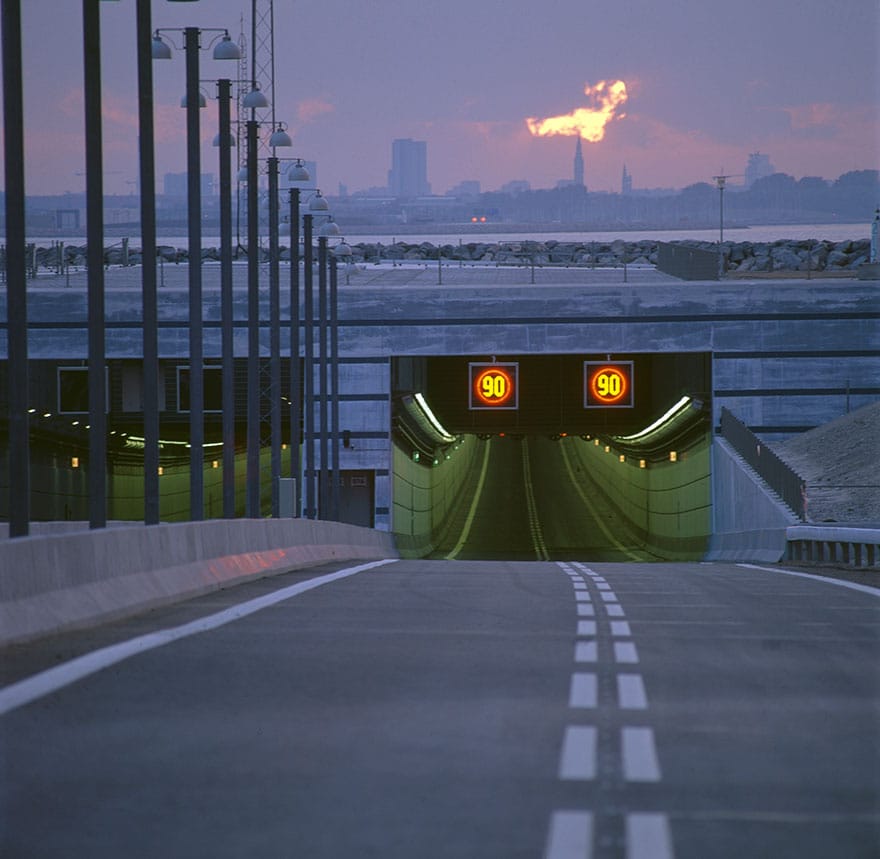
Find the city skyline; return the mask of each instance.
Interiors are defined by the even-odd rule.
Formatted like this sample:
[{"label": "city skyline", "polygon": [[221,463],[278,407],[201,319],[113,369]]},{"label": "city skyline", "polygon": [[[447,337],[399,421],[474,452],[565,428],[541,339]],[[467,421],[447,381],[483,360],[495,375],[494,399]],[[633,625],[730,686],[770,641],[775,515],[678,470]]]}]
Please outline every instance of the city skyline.
[{"label": "city skyline", "polygon": [[[522,180],[539,189],[571,177],[574,142],[570,136],[536,137],[527,126],[529,117],[560,117],[587,106],[590,88],[609,80],[626,86],[627,99],[596,142],[583,135],[584,182],[591,191],[618,191],[624,163],[636,186],[679,188],[723,174],[744,174],[750,153],[768,153],[778,172],[831,179],[849,171],[880,167],[880,131],[876,39],[880,14],[871,0],[853,0],[830,16],[818,0],[767,4],[743,0],[732,27],[727,4],[712,0],[695,9],[658,10],[644,0],[633,0],[615,14],[584,10],[583,4],[561,0],[545,11],[547,27],[536,26],[534,9],[520,2],[485,1],[476,7],[452,0],[442,7],[416,10],[401,0],[380,0],[367,10],[330,0],[320,6],[275,3],[276,118],[289,124],[295,147],[280,154],[302,156],[321,164],[324,193],[335,194],[340,183],[352,191],[386,185],[392,141],[405,138],[427,142],[427,180],[437,195],[467,181],[478,181],[484,191]],[[81,10],[75,5],[31,0],[23,6],[26,184],[29,196],[83,189]],[[107,194],[130,194],[137,176],[137,108],[134,53],[134,2],[101,3],[105,188]],[[185,170],[182,51],[171,61],[154,65],[157,175]],[[176,4],[153,0],[153,27],[228,27],[233,38],[250,31],[248,0]],[[210,99],[202,115],[203,171],[216,173],[216,104]],[[238,73],[202,52],[201,77],[206,80]]]}]

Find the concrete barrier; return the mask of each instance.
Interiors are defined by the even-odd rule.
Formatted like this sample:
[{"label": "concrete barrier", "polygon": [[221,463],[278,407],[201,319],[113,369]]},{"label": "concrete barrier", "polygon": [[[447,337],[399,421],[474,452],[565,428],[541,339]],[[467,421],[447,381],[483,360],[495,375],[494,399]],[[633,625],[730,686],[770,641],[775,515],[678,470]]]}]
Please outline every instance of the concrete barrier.
[{"label": "concrete barrier", "polygon": [[719,436],[715,436],[713,443],[713,531],[706,560],[739,562],[750,561],[776,563],[783,558],[786,548],[786,529],[798,522],[798,518],[729,444]]},{"label": "concrete barrier", "polygon": [[258,578],[335,561],[372,560],[398,556],[392,534],[345,524],[297,519],[246,520],[240,519],[127,527],[21,538],[0,542],[0,645],[26,641],[59,631],[85,627],[202,594],[252,578]]},{"label": "concrete barrier", "polygon": [[880,565],[880,528],[864,528],[837,526],[796,525],[786,529],[786,559],[797,563],[842,564],[851,566],[876,568]]}]

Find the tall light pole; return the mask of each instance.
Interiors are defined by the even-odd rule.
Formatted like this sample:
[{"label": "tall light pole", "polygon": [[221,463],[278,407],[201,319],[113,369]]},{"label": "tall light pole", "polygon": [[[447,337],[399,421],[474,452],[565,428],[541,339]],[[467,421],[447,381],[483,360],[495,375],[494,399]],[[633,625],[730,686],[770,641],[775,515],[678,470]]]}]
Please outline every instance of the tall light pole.
[{"label": "tall light pole", "polygon": [[257,166],[258,122],[252,119],[247,121],[247,190],[248,236],[247,259],[248,278],[247,297],[248,318],[247,391],[246,516],[252,518],[261,518],[260,485],[260,448],[259,311],[258,208]]},{"label": "tall light pole", "polygon": [[274,154],[277,147],[288,147],[292,145],[292,140],[280,124],[269,139],[269,145],[273,153],[267,160],[268,184],[269,272],[269,306],[270,340],[269,358],[270,384],[269,388],[271,499],[272,517],[277,518],[280,514],[281,442],[281,368],[280,323],[279,216],[279,158]]},{"label": "tall light pole", "polygon": [[[302,508],[301,436],[300,429],[302,414],[301,368],[300,361],[300,298],[299,257],[300,213],[300,189],[292,187],[289,190],[289,213],[291,248],[290,273],[290,443],[291,448],[290,465],[290,473],[294,481],[294,516],[300,516]],[[302,167],[303,173],[298,175],[300,181],[309,181],[308,172]],[[293,181],[294,169],[293,167],[287,177]]]},{"label": "tall light pole", "polygon": [[317,518],[314,477],[315,467],[314,432],[314,302],[312,265],[313,261],[313,215],[307,214],[303,216],[304,268],[304,355],[303,366],[304,384],[303,388],[304,410],[304,429],[303,438],[305,463],[303,477],[305,484],[305,517],[311,519]]},{"label": "tall light pole", "polygon": [[7,345],[9,400],[8,409],[9,443],[7,452],[9,480],[8,513],[10,537],[28,536],[29,530],[30,506],[30,459],[29,444],[27,312],[24,159],[21,27],[20,0],[2,0],[2,49],[6,232],[7,249],[6,262],[7,294]]},{"label": "tall light pole", "polygon": [[218,133],[220,202],[221,324],[222,424],[222,457],[223,465],[222,486],[224,518],[235,518],[235,430],[233,304],[231,181],[231,81],[227,79],[217,80],[219,129]]},{"label": "tall light pole", "polygon": [[[204,516],[204,376],[201,246],[201,185],[199,112],[201,99],[199,84],[199,55],[201,34],[208,32],[223,33],[222,38],[215,39],[213,59],[240,60],[240,51],[225,29],[188,27],[183,30],[186,67],[186,92],[184,105],[186,109],[188,229],[189,363],[190,503],[190,520],[199,522]],[[172,52],[159,36],[167,30],[158,29],[155,33],[152,46],[153,58],[170,59]]]},{"label": "tall light pole", "polygon": [[146,525],[157,524],[160,518],[159,465],[158,302],[156,276],[156,215],[155,192],[154,115],[152,65],[151,0],[136,0],[137,34],[140,196],[140,209],[142,244],[142,319],[143,341],[144,498],[144,521]]},{"label": "tall light pole", "polygon": [[723,203],[726,180],[730,177],[726,175],[718,175],[713,177],[719,192],[720,220],[720,229],[719,244],[723,244],[724,238],[724,207]]},{"label": "tall light pole", "polygon": [[107,518],[106,477],[107,441],[105,354],[104,257],[103,248],[103,169],[102,146],[100,38],[99,0],[83,0],[84,89],[87,237],[88,369],[89,443],[88,481],[89,497],[89,526],[93,529],[106,527]]}]

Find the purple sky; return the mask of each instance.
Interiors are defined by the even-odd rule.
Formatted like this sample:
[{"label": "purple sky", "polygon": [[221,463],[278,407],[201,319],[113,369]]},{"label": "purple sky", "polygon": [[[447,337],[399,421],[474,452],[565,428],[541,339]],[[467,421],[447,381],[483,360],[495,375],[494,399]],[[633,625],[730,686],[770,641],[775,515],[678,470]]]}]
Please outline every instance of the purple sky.
[{"label": "purple sky", "polygon": [[[611,120],[601,142],[584,142],[585,182],[591,190],[618,190],[624,163],[639,187],[680,187],[724,173],[742,174],[749,152],[764,151],[780,172],[833,179],[845,171],[880,167],[880,75],[878,69],[880,14],[875,0],[666,0],[619,0],[603,3],[586,0],[550,0],[542,4],[520,0],[324,0],[318,3],[275,0],[275,115],[289,124],[295,147],[289,154],[317,161],[323,192],[334,195],[341,181],[352,191],[386,184],[393,138],[410,137],[428,142],[428,178],[437,194],[464,180],[480,180],[483,190],[494,190],[509,180],[526,179],[537,189],[571,177],[574,137],[532,137],[525,118],[556,116],[586,105],[584,85],[623,79],[629,92],[624,117]],[[27,193],[44,194],[83,190],[81,4],[75,0],[24,0]],[[130,193],[138,174],[134,0],[102,3],[106,192]],[[157,147],[157,173],[184,172],[184,54],[176,51],[173,62],[155,63]],[[204,0],[195,4],[153,0],[153,27],[227,27],[236,40],[242,27],[250,34],[250,0]],[[215,103],[203,112],[203,171],[216,173]],[[237,77],[235,64],[216,62],[202,51],[202,78]]]}]

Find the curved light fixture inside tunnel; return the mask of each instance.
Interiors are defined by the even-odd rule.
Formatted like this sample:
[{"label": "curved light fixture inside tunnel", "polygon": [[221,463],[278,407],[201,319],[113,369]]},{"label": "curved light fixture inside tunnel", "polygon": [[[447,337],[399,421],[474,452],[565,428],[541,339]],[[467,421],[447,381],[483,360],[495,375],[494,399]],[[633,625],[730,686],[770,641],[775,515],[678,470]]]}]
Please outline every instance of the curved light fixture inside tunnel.
[{"label": "curved light fixture inside tunnel", "polygon": [[688,409],[693,401],[690,396],[684,396],[660,417],[648,426],[636,433],[631,435],[614,437],[616,441],[632,442],[641,440],[650,434],[662,428]]},{"label": "curved light fixture inside tunnel", "polygon": [[456,440],[456,437],[450,434],[440,422],[431,410],[424,397],[421,393],[415,393],[414,399],[418,406],[429,422],[441,437],[444,442],[451,443]]}]

